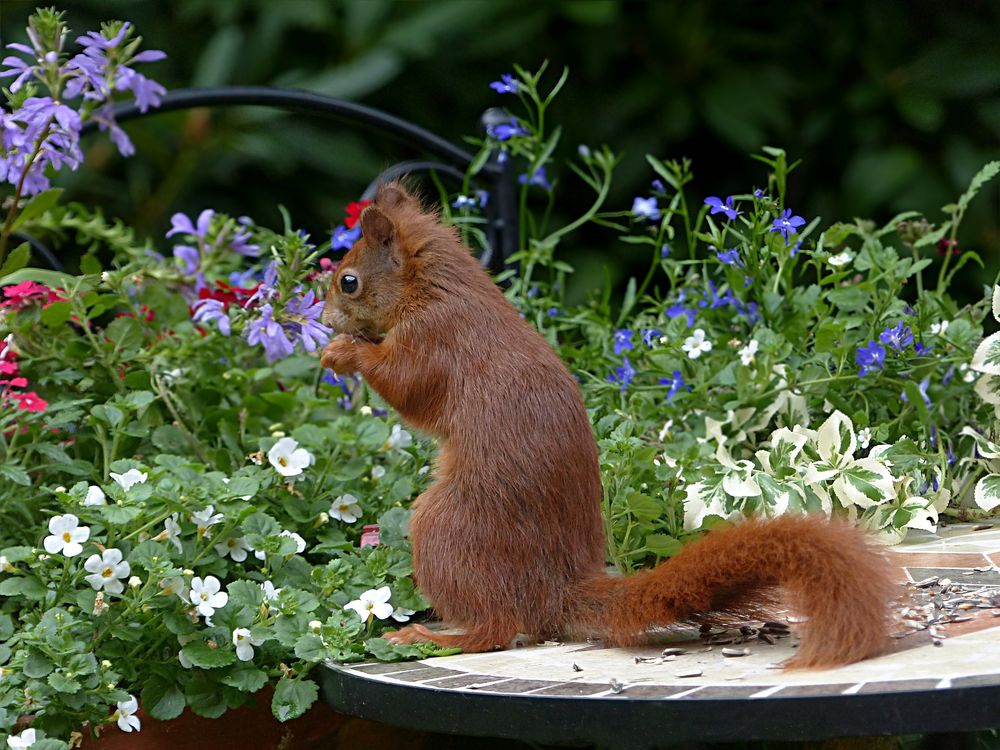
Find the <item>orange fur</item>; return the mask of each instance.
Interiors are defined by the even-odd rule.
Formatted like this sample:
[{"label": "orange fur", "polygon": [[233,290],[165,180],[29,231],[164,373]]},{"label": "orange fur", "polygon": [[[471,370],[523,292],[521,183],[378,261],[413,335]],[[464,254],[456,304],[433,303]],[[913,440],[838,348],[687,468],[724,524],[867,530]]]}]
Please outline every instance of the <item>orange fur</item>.
[{"label": "orange fur", "polygon": [[[891,586],[887,562],[868,548],[862,533],[844,524],[800,516],[748,522],[712,532],[657,568],[628,577],[607,576],[604,569],[604,537],[597,449],[576,382],[544,339],[526,323],[462,244],[455,229],[443,225],[399,184],[382,185],[374,202],[361,216],[363,236],[342,260],[329,293],[324,318],[339,333],[324,351],[322,365],[343,374],[358,371],[410,424],[438,438],[441,446],[433,485],[415,501],[410,527],[416,581],[443,620],[466,631],[461,635],[434,634],[421,626],[406,627],[393,636],[399,642],[428,640],[474,652],[505,647],[518,632],[544,638],[573,633],[599,634],[618,645],[637,644],[649,627],[712,619],[712,614],[756,614],[766,609],[776,586],[786,589],[796,610],[809,617],[801,647],[791,666],[812,667],[846,663],[875,654],[884,646]],[[345,274],[360,280],[358,289],[348,294],[340,288]]]}]

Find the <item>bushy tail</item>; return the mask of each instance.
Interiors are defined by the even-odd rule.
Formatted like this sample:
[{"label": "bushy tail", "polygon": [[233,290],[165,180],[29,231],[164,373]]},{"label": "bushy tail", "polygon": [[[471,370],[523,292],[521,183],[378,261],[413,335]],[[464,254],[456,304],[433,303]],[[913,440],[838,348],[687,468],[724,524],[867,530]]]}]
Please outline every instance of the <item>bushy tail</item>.
[{"label": "bushy tail", "polygon": [[875,655],[886,646],[890,604],[896,590],[888,561],[870,547],[863,533],[850,525],[820,517],[784,516],[769,520],[753,520],[713,531],[683,549],[681,553],[653,569],[625,577],[603,576],[583,583],[575,601],[575,619],[587,630],[604,634],[613,645],[633,645],[642,641],[648,627],[718,619],[720,615],[744,614],[757,618],[772,606],[777,586],[789,595],[788,605],[799,615],[809,618],[801,629],[801,644],[794,658],[785,663],[787,667],[818,668],[845,664]]}]

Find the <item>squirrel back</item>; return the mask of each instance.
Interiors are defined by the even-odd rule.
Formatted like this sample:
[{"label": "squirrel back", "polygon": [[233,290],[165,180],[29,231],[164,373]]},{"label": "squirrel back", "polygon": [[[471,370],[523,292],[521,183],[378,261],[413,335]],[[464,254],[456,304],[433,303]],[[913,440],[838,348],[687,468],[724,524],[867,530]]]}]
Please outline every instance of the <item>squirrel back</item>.
[{"label": "squirrel back", "polygon": [[869,549],[860,531],[814,518],[784,518],[746,523],[707,535],[653,570],[625,578],[605,574],[602,491],[596,445],[577,383],[547,342],[518,313],[460,241],[455,228],[444,226],[397,182],[381,186],[374,202],[361,214],[362,237],[340,262],[328,296],[323,320],[339,333],[324,351],[322,365],[340,373],[358,372],[408,423],[441,441],[434,482],[414,503],[410,525],[415,580],[444,621],[466,629],[463,635],[443,635],[414,624],[393,636],[398,641],[431,640],[473,651],[505,646],[519,632],[546,638],[569,633],[601,634],[617,645],[638,642],[648,627],[710,619],[710,613],[751,614],[763,612],[776,585],[788,589],[794,605],[823,637],[807,637],[795,661],[797,667],[849,662],[876,653],[885,638],[890,581],[886,563]]}]

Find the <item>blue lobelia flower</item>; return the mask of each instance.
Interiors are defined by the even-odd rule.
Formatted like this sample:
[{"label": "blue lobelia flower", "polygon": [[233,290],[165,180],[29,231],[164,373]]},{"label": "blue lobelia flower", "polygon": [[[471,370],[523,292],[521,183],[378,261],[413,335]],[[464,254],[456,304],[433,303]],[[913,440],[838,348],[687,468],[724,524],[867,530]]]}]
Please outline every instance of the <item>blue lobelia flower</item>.
[{"label": "blue lobelia flower", "polygon": [[503,123],[487,126],[487,134],[502,142],[517,136],[524,136],[528,134],[526,130],[519,125],[516,118],[512,118],[511,123]]},{"label": "blue lobelia flower", "polygon": [[541,165],[529,179],[527,174],[521,174],[518,179],[520,184],[536,185],[548,190],[552,190],[552,185],[547,177],[545,168]]},{"label": "blue lobelia flower", "polygon": [[715,196],[709,196],[704,201],[705,204],[711,207],[710,215],[714,215],[722,212],[728,219],[733,220],[741,213],[734,208],[734,196],[728,196],[724,202],[719,198]]},{"label": "blue lobelia flower", "polygon": [[661,247],[660,252],[661,258],[665,259],[669,257],[671,253],[672,249],[669,244],[664,243]]},{"label": "blue lobelia flower", "polygon": [[897,352],[901,352],[905,348],[913,343],[914,338],[911,329],[901,322],[894,327],[887,327],[879,334],[879,341],[883,344],[889,346]]},{"label": "blue lobelia flower", "polygon": [[655,345],[655,341],[661,334],[661,330],[654,328],[643,331],[642,335],[642,339],[646,346],[651,348]]},{"label": "blue lobelia flower", "polygon": [[886,352],[884,347],[872,340],[866,347],[858,347],[855,358],[856,363],[860,366],[859,376],[864,376],[871,372],[884,369],[885,356]]},{"label": "blue lobelia flower", "polygon": [[779,217],[774,220],[768,232],[778,232],[784,237],[787,246],[789,242],[789,235],[793,234],[797,234],[798,227],[802,226],[807,222],[800,216],[792,215],[792,209],[785,209]]},{"label": "blue lobelia flower", "polygon": [[624,357],[623,365],[615,369],[607,378],[608,382],[620,384],[620,389],[623,393],[634,378],[636,372],[630,363],[627,357]]},{"label": "blue lobelia flower", "polygon": [[730,249],[723,251],[716,250],[716,258],[722,263],[726,265],[742,267],[743,263],[740,259],[739,250],[736,248],[730,248]]},{"label": "blue lobelia flower", "polygon": [[359,223],[354,228],[349,229],[344,225],[340,225],[333,230],[331,241],[332,250],[348,250],[352,248],[354,244],[361,236],[361,228]]},{"label": "blue lobelia flower", "polygon": [[[926,406],[930,407],[932,403],[927,391],[930,384],[930,377],[928,376],[921,381],[918,386],[918,389]],[[908,403],[908,398],[904,390],[901,394],[903,402]]]},{"label": "blue lobelia flower", "polygon": [[548,317],[553,318],[559,315],[559,309],[556,307],[552,307],[547,310]]},{"label": "blue lobelia flower", "polygon": [[685,383],[679,370],[674,370],[670,378],[660,378],[659,383],[668,387],[667,400],[669,401],[677,391],[685,387],[689,390],[691,390],[691,386],[686,384]]},{"label": "blue lobelia flower", "polygon": [[613,341],[613,348],[615,355],[620,354],[624,351],[634,349],[632,339],[633,331],[629,329],[619,329],[614,332]]},{"label": "blue lobelia flower", "polygon": [[512,74],[503,73],[499,81],[494,81],[489,84],[490,88],[498,93],[503,94],[507,93],[516,94],[519,89],[519,82],[514,78]]},{"label": "blue lobelia flower", "polygon": [[656,220],[660,218],[661,212],[657,204],[657,199],[654,197],[644,198],[636,196],[634,200],[631,211],[633,215],[638,218],[650,220]]}]

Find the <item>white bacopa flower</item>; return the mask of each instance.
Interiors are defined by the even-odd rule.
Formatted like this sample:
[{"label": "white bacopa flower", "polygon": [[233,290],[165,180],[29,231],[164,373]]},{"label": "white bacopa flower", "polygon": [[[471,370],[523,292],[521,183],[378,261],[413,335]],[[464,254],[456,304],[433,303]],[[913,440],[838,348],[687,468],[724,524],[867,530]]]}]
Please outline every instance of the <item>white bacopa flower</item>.
[{"label": "white bacopa flower", "polygon": [[322,627],[322,622],[319,620],[311,620],[308,624],[309,630],[314,634],[320,634]]},{"label": "white bacopa flower", "polygon": [[363,622],[367,622],[373,617],[384,620],[390,617],[395,609],[389,602],[391,594],[389,586],[384,586],[377,589],[368,590],[362,593],[359,599],[350,602],[342,609],[355,611],[361,618]]},{"label": "white bacopa flower", "polygon": [[197,531],[197,536],[200,538],[204,537],[211,538],[210,527],[219,523],[223,520],[223,514],[214,512],[214,506],[210,505],[201,511],[192,514],[192,522],[196,523]]},{"label": "white bacopa flower", "polygon": [[759,349],[759,344],[757,340],[751,340],[746,346],[739,350],[739,355],[744,366],[748,366],[754,362],[755,356]]},{"label": "white bacopa flower", "polygon": [[137,576],[133,575],[128,580],[128,586],[132,588],[136,588],[140,587],[142,583],[141,579]]},{"label": "white bacopa flower", "polygon": [[80,526],[78,517],[72,514],[53,516],[49,522],[48,527],[51,535],[46,537],[43,541],[44,548],[50,555],[62,554],[69,558],[82,553],[82,543],[89,539],[90,527]]},{"label": "white bacopa flower", "polygon": [[176,595],[183,601],[188,602],[187,587],[183,577],[179,576],[173,576],[159,580],[158,584],[162,594],[167,596]]},{"label": "white bacopa flower", "polygon": [[89,557],[84,564],[84,569],[92,575],[85,576],[85,580],[97,591],[103,590],[112,594],[121,594],[124,588],[121,579],[129,577],[131,571],[130,564],[124,560],[121,550],[114,548],[104,549],[102,555],[94,554]]},{"label": "white bacopa flower", "polygon": [[286,530],[280,532],[279,536],[292,538],[296,544],[296,553],[300,554],[305,551],[307,544],[304,538],[299,533]]},{"label": "white bacopa flower", "polygon": [[412,435],[401,427],[401,425],[395,424],[392,429],[389,437],[386,442],[385,447],[386,450],[399,449],[404,449],[408,447],[412,444]]},{"label": "white bacopa flower", "polygon": [[107,505],[106,495],[98,485],[89,485],[83,506],[100,506]]},{"label": "white bacopa flower", "polygon": [[713,344],[705,339],[705,333],[703,329],[699,328],[693,331],[693,334],[685,339],[682,345],[682,350],[688,353],[689,358],[696,359],[700,357],[703,352],[711,351]]},{"label": "white bacopa flower", "polygon": [[138,716],[135,715],[138,710],[138,701],[135,697],[130,695],[126,701],[121,701],[116,704],[117,709],[112,718],[116,720],[118,727],[125,732],[140,731],[141,727],[141,722]]},{"label": "white bacopa flower", "polygon": [[[190,633],[192,634],[177,635],[177,640],[182,648],[189,643],[198,639],[198,635],[195,633]],[[192,669],[194,665],[181,649],[178,653],[178,659],[182,667],[186,669]]]},{"label": "white bacopa flower", "polygon": [[371,472],[371,476],[373,480],[377,480],[384,476],[386,472],[385,466],[377,465],[372,468]]},{"label": "white bacopa flower", "polygon": [[963,373],[963,378],[964,382],[969,383],[973,382],[976,378],[976,373],[971,370],[968,363],[962,363],[958,368],[961,373]]},{"label": "white bacopa flower", "polygon": [[133,468],[128,470],[123,474],[119,474],[112,472],[110,474],[111,479],[115,481],[123,490],[128,491],[132,486],[146,482],[148,478],[148,474]]},{"label": "white bacopa flower", "polygon": [[11,572],[15,570],[14,566],[11,564],[6,556],[0,556],[0,572]]},{"label": "white bacopa flower", "polygon": [[360,518],[363,512],[356,497],[350,494],[345,494],[335,499],[332,504],[329,513],[330,517],[348,523],[354,523]]},{"label": "white bacopa flower", "polygon": [[241,562],[247,559],[247,553],[251,548],[244,537],[230,537],[225,540],[215,545],[215,550],[220,556],[224,558],[228,555],[236,562]]},{"label": "white bacopa flower", "polygon": [[190,587],[190,600],[197,610],[198,614],[206,618],[206,623],[213,616],[216,610],[225,607],[228,602],[228,594],[221,591],[221,584],[215,576],[208,575],[203,579],[197,576],[192,579]]},{"label": "white bacopa flower", "polygon": [[857,440],[861,449],[868,449],[872,436],[871,430],[867,427],[865,427],[858,431],[857,436]]},{"label": "white bacopa flower", "polygon": [[303,448],[299,448],[297,441],[289,437],[284,437],[277,441],[268,452],[268,460],[278,473],[286,477],[291,477],[301,475],[303,470],[313,463],[314,459],[313,455]]},{"label": "white bacopa flower", "polygon": [[232,635],[232,640],[236,650],[237,658],[242,661],[252,661],[254,654],[253,647],[263,644],[263,639],[253,637],[249,628],[240,628],[234,629]]},{"label": "white bacopa flower", "polygon": [[951,322],[947,320],[943,320],[939,323],[935,323],[931,324],[930,329],[930,333],[934,335],[944,335],[947,329]]},{"label": "white bacopa flower", "polygon": [[163,533],[157,537],[157,539],[164,538],[170,541],[175,547],[180,554],[184,551],[180,539],[181,530],[178,519],[178,513],[173,513],[169,518],[165,519],[164,524],[165,529]]},{"label": "white bacopa flower", "polygon": [[265,603],[277,600],[282,588],[276,588],[270,580],[266,580],[259,585],[263,592],[263,599]]},{"label": "white bacopa flower", "polygon": [[658,438],[660,442],[664,441],[669,434],[673,426],[673,419],[668,419],[664,424],[659,433]]},{"label": "white bacopa flower", "polygon": [[396,607],[391,614],[392,619],[398,622],[407,622],[414,613],[415,615],[415,610],[400,607]]},{"label": "white bacopa flower", "polygon": [[10,750],[25,750],[33,745],[36,741],[36,730],[32,728],[28,728],[17,735],[10,735],[6,741]]},{"label": "white bacopa flower", "polygon": [[833,266],[838,267],[845,265],[851,261],[852,257],[847,251],[831,256],[828,260],[829,264]]},{"label": "white bacopa flower", "polygon": [[359,413],[364,416],[371,416],[373,413],[372,407],[366,404],[359,408]]}]

